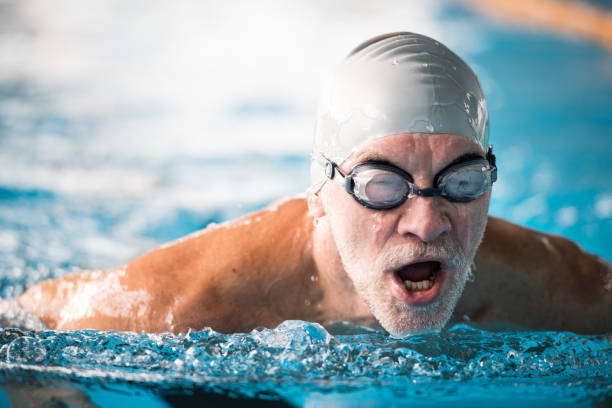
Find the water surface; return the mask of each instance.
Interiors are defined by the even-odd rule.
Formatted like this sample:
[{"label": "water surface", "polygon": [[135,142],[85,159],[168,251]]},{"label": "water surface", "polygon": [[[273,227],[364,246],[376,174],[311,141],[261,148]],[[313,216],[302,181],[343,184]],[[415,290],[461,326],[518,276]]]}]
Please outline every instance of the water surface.
[{"label": "water surface", "polygon": [[[308,185],[308,158],[316,99],[326,74],[359,41],[384,32],[410,29],[439,38],[475,67],[489,102],[492,142],[498,157],[499,180],[494,189],[490,213],[533,228],[569,237],[590,251],[612,260],[612,58],[607,51],[584,41],[493,22],[455,3],[388,1],[374,3],[349,1],[325,5],[314,2],[237,2],[231,10],[222,1],[135,3],[25,0],[0,4],[0,297],[13,297],[40,280],[84,270],[118,266],[149,249],[215,222],[221,222],[263,207],[277,199],[304,191]],[[100,406],[179,406],[183,398],[243,397],[251,403],[276,400],[299,406],[413,405],[426,406],[523,405],[610,406],[612,395],[610,335],[588,336],[562,332],[489,332],[461,325],[439,334],[426,334],[398,341],[380,333],[333,336],[315,323],[287,322],[277,328],[227,336],[207,329],[182,335],[121,333],[90,331],[64,332],[8,328],[0,329],[0,382],[83,390]]]}]

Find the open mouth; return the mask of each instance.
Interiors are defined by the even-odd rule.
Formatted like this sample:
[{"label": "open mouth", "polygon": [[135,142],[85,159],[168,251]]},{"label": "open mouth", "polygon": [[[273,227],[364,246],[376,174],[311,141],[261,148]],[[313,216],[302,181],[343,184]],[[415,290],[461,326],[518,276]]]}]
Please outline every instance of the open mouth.
[{"label": "open mouth", "polygon": [[434,285],[441,269],[441,264],[437,261],[425,261],[423,262],[418,262],[408,265],[407,265],[396,271],[398,277],[409,292],[422,292],[430,290]]}]

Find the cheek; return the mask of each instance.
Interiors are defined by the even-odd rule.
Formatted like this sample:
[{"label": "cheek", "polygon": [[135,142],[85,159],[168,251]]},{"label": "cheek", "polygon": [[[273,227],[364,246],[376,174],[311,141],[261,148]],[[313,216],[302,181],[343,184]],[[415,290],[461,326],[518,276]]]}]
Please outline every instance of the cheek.
[{"label": "cheek", "polygon": [[369,219],[370,233],[370,241],[379,248],[383,248],[388,240],[390,240],[396,230],[397,224],[399,217],[398,211],[394,210],[389,210],[387,211],[370,211],[368,215]]},{"label": "cheek", "polygon": [[468,255],[473,256],[482,238],[486,226],[489,201],[489,194],[470,203],[457,207],[455,227],[461,244]]},{"label": "cheek", "polygon": [[347,200],[350,196],[340,189],[333,185],[326,185],[323,193],[323,200],[324,210],[333,234],[336,239],[343,242],[352,237],[359,231],[358,225],[356,225],[355,220],[360,218],[355,213],[355,209],[351,202]]},{"label": "cheek", "polygon": [[388,231],[393,222],[388,211],[375,211],[365,208],[354,200],[350,195],[338,188],[331,188],[326,192],[325,211],[334,236],[340,245],[345,244],[354,249],[358,249],[361,258],[368,257],[369,252],[384,244],[385,240],[388,235]]}]

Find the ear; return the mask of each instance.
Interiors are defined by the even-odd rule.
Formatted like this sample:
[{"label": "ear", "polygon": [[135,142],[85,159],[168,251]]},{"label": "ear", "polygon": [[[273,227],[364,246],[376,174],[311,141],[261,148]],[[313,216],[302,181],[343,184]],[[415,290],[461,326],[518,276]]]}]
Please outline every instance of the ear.
[{"label": "ear", "polygon": [[319,195],[320,191],[319,192],[308,195],[307,201],[308,205],[308,213],[311,217],[316,218],[322,217],[326,214],[321,198]]}]

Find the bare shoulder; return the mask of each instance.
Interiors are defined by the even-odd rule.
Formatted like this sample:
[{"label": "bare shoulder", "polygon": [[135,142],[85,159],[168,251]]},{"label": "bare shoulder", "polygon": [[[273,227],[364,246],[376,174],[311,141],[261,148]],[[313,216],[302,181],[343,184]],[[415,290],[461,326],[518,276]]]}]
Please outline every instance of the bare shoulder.
[{"label": "bare shoulder", "polygon": [[612,284],[612,264],[597,255],[588,252],[574,242],[561,236],[549,234],[523,227],[496,217],[489,216],[484,239],[478,254],[482,262],[496,262],[514,266],[523,273],[563,276],[563,282],[567,279],[575,280],[576,284],[585,279],[594,280],[604,285],[580,285],[604,294],[604,289]]},{"label": "bare shoulder", "polygon": [[511,223],[495,217],[489,217],[484,239],[476,258],[476,280],[467,286],[460,312],[464,312],[483,322],[498,320],[538,329],[570,330],[580,332],[604,332],[612,330],[612,319],[609,312],[612,308],[612,264],[598,256],[587,252],[575,243],[565,238],[540,232]]},{"label": "bare shoulder", "polygon": [[[298,264],[307,235],[303,228],[307,207],[305,199],[293,198],[272,205],[264,209],[235,220],[212,226],[170,244],[162,246],[131,262],[128,266],[128,270],[136,281],[145,283],[148,292],[154,295],[155,302],[150,331],[170,330],[176,332],[183,332],[190,328],[198,330],[207,326],[223,332],[251,330],[251,322],[256,318],[262,326],[270,320],[277,324],[283,319],[271,304],[276,299],[282,308],[283,297],[270,289],[270,282],[282,282],[291,274],[287,272],[288,266]],[[282,295],[289,293],[284,286],[280,285],[284,289]]]},{"label": "bare shoulder", "polygon": [[85,272],[39,283],[19,297],[18,301],[51,328],[62,329],[81,329],[122,330],[156,332],[167,331],[178,332],[210,326],[223,330],[238,327],[239,322],[228,319],[247,293],[256,291],[266,270],[283,272],[281,258],[290,261],[291,257],[284,258],[278,255],[294,252],[304,242],[303,225],[307,207],[304,199],[296,198],[287,200],[236,220],[211,226],[178,240],[154,249],[119,268],[105,271]]}]

